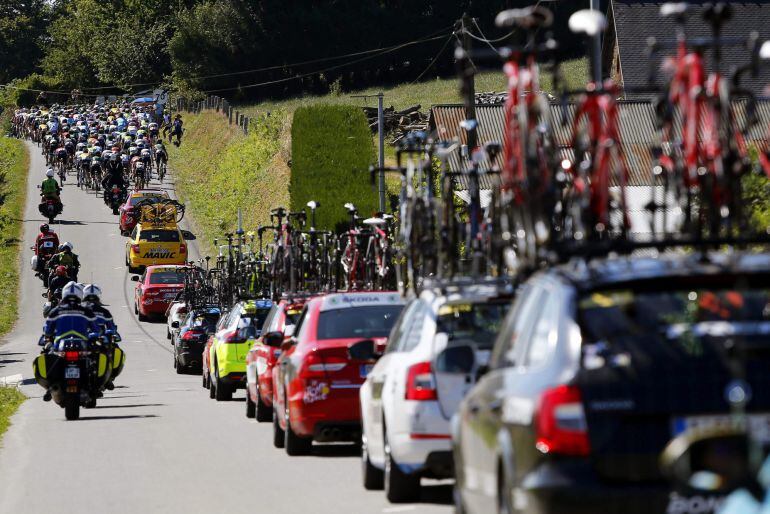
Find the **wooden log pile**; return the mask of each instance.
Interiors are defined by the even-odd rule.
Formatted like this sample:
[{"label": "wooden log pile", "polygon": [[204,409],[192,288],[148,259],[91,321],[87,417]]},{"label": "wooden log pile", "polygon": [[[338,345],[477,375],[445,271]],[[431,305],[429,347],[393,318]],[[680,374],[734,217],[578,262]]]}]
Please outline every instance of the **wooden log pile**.
[{"label": "wooden log pile", "polygon": [[[387,107],[383,109],[384,119],[384,130],[386,134],[391,134],[393,138],[391,141],[392,145],[399,140],[406,134],[411,131],[428,129],[428,115],[420,110],[422,106],[418,104],[409,107],[405,109],[396,111],[393,106]],[[375,107],[362,107],[367,118],[369,126],[373,133],[376,133],[378,129],[378,109]]]}]

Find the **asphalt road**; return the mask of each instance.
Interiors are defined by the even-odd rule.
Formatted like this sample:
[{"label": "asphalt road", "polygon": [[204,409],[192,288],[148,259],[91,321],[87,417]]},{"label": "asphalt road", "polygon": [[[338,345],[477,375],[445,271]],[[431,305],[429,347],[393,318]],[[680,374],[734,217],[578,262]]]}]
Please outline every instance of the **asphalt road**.
[{"label": "asphalt road", "polygon": [[[352,445],[316,445],[312,456],[291,458],[271,446],[272,427],[245,418],[244,392],[239,391],[232,402],[215,403],[201,387],[201,377],[175,375],[164,323],[139,323],[133,312],[133,288],[124,263],[124,239],[120,236],[116,219],[99,198],[76,188],[72,175],[64,188],[62,221],[54,227],[62,240],[72,241],[82,264],[80,281],[101,284],[105,300],[115,317],[128,358],[114,391],[106,392],[94,410],[81,410],[80,421],[66,422],[63,410],[53,403],[42,402],[42,390],[31,377],[31,360],[40,352],[36,344],[42,328],[43,285],[29,269],[30,247],[42,220],[36,208],[38,196],[36,185],[42,181],[45,165],[38,148],[28,142],[31,169],[24,223],[20,317],[14,331],[0,343],[0,377],[23,374],[22,390],[30,397],[14,417],[0,449],[0,514],[54,512],[61,514],[90,512],[121,513],[209,513],[272,512],[291,513],[450,512],[451,485],[436,482],[424,488],[422,502],[415,505],[390,505],[382,492],[366,492],[361,485],[358,454]],[[195,257],[197,249],[193,243],[190,250]]]}]

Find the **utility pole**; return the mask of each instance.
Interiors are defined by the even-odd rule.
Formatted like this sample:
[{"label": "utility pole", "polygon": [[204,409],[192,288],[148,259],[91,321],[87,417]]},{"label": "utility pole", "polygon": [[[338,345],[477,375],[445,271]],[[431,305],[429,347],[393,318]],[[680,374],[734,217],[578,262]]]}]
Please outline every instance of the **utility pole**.
[{"label": "utility pole", "polygon": [[466,120],[473,120],[472,126],[467,128],[467,144],[469,158],[474,148],[477,146],[477,139],[475,99],[475,70],[471,70],[473,65],[469,58],[472,47],[472,40],[469,34],[469,30],[472,20],[465,12],[459,22],[461,28],[463,49],[465,53],[467,61],[466,67],[462,72],[470,74],[463,82],[465,91],[462,92],[466,95],[465,110]]},{"label": "utility pole", "polygon": [[[600,87],[602,82],[602,61],[601,57],[602,43],[602,33],[600,30],[594,37],[592,42],[593,60],[596,64],[593,70],[593,80],[598,87]],[[590,0],[590,9],[599,12],[600,10],[600,0]]]},{"label": "utility pole", "polygon": [[386,191],[385,182],[384,159],[384,142],[385,138],[384,127],[384,108],[383,103],[384,95],[382,91],[374,95],[351,95],[351,98],[362,98],[366,99],[373,98],[377,98],[378,102],[378,161],[379,173],[378,180],[379,208],[379,212],[386,212]]}]

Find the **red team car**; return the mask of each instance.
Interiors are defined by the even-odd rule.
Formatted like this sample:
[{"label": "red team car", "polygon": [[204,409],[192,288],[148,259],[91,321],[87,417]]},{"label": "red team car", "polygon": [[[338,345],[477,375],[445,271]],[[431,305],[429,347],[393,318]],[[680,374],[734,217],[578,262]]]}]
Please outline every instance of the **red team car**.
[{"label": "red team car", "polygon": [[264,323],[262,334],[250,350],[247,356],[247,386],[246,413],[247,417],[256,417],[257,421],[263,422],[272,420],[272,408],[273,392],[272,371],[281,353],[280,347],[284,340],[292,336],[294,332],[294,327],[305,303],[306,299],[285,299],[273,305]]},{"label": "red team car", "polygon": [[141,190],[135,190],[129,193],[125,203],[119,207],[119,222],[121,235],[127,236],[131,232],[138,222],[139,213],[135,209],[136,204],[144,200],[151,199],[159,201],[169,198],[167,192],[159,189],[143,189]]},{"label": "red team car", "polygon": [[282,345],[278,365],[273,367],[274,446],[285,448],[288,455],[299,455],[309,452],[313,442],[356,441],[360,439],[360,415],[359,389],[374,363],[353,359],[349,353],[349,347],[364,340],[383,347],[391,329],[403,308],[404,300],[396,292],[354,292],[331,294],[308,301],[297,323],[294,335]]},{"label": "red team car", "polygon": [[138,281],[135,291],[135,311],[141,322],[152,316],[164,316],[170,304],[184,288],[186,266],[180,265],[157,265],[147,267],[141,277],[134,275],[131,279]]}]

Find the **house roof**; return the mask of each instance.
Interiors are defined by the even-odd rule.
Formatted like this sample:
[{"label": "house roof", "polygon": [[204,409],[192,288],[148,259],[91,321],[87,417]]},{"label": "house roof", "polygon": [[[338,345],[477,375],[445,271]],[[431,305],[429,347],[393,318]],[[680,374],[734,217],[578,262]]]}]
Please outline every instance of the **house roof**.
[{"label": "house roof", "polygon": [[[672,19],[659,16],[660,6],[665,2],[658,2],[638,0],[611,0],[609,10],[611,23],[610,30],[614,30],[614,34],[608,34],[607,41],[612,41],[614,35],[618,45],[622,77],[625,88],[644,87],[648,85],[649,59],[646,53],[648,38],[653,37],[660,43],[675,43],[676,25]],[[730,1],[734,16],[723,28],[722,36],[726,38],[745,38],[753,31],[758,32],[760,41],[770,39],[770,0],[757,0],[753,1]],[[703,37],[712,36],[711,27],[701,19],[703,1],[690,1],[693,6],[692,11],[688,15],[686,29],[688,37]],[[726,73],[738,66],[748,64],[749,56],[745,48],[723,46],[721,70]],[[752,77],[747,73],[740,84],[756,94],[761,94],[765,87],[770,84],[770,67],[764,66],[757,77]],[[656,85],[663,85],[663,75],[659,73],[656,76]],[[706,64],[711,67],[711,52],[706,52]],[[666,50],[664,55],[671,55],[674,51]],[[605,45],[604,52],[613,50]],[[634,96],[634,92],[629,92],[628,97]]]}]

